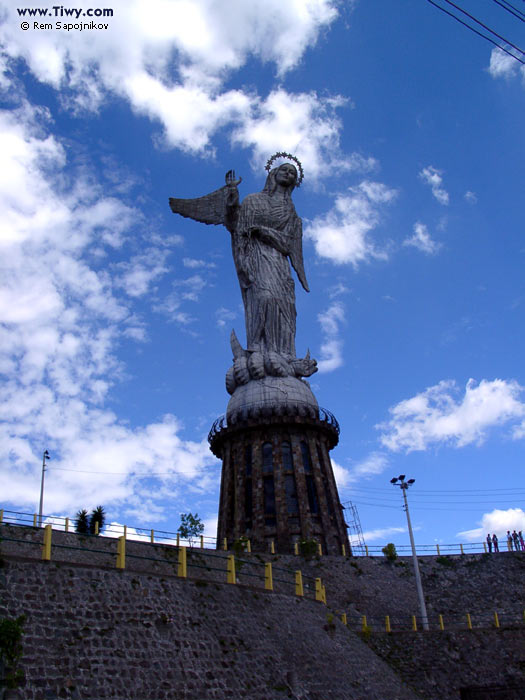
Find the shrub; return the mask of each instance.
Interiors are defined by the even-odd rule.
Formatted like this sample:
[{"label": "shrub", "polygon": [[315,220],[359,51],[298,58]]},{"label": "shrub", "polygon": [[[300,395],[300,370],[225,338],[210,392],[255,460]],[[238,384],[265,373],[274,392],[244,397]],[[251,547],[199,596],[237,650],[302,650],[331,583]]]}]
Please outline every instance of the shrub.
[{"label": "shrub", "polygon": [[89,534],[89,519],[88,515],[87,510],[83,509],[77,512],[76,518],[75,529],[77,533],[82,534]]},{"label": "shrub", "polygon": [[394,544],[393,543],[389,543],[384,547],[383,546],[382,551],[385,557],[386,557],[388,561],[393,562],[397,559],[398,555]]}]

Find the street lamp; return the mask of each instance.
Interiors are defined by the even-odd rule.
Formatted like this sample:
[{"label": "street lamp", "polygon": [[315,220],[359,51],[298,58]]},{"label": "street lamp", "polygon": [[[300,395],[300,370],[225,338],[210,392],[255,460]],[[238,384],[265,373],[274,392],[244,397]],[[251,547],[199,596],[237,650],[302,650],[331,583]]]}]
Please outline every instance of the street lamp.
[{"label": "street lamp", "polygon": [[46,449],[43,453],[43,461],[42,466],[41,485],[40,497],[39,512],[39,527],[42,527],[43,499],[44,495],[44,476],[46,469],[46,459],[50,459],[49,453]]},{"label": "street lamp", "polygon": [[404,499],[404,507],[406,514],[412,552],[416,584],[421,613],[423,629],[428,630],[429,628],[428,620],[424,596],[422,586],[418,562],[409,511],[406,490],[415,482],[415,478],[405,481],[405,474],[391,479],[390,483],[395,486],[399,486],[402,491]]}]

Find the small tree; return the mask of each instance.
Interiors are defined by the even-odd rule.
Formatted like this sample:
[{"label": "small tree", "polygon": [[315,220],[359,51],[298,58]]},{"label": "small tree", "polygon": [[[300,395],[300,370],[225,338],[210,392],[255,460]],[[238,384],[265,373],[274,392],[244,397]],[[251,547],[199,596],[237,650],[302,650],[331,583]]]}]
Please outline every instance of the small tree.
[{"label": "small tree", "polygon": [[16,689],[20,683],[24,680],[24,673],[18,666],[23,652],[22,645],[23,626],[26,619],[26,615],[21,615],[15,619],[5,618],[0,619],[0,665],[3,669],[4,676],[2,680],[6,687],[10,689]]},{"label": "small tree", "polygon": [[384,555],[387,559],[388,561],[393,562],[397,559],[398,555],[394,544],[392,543],[388,543],[385,547],[381,548]]},{"label": "small tree", "polygon": [[86,509],[82,509],[77,512],[76,518],[75,529],[77,533],[82,534],[89,534],[90,528],[88,513]]},{"label": "small tree", "polygon": [[93,510],[90,517],[89,526],[89,530],[92,535],[96,534],[96,523],[98,523],[98,533],[101,534],[105,521],[105,511],[103,506],[99,506]]},{"label": "small tree", "polygon": [[199,536],[204,530],[204,524],[196,512],[193,516],[191,512],[187,514],[181,514],[181,523],[177,531],[182,539],[187,539],[191,547],[194,539],[192,538]]}]

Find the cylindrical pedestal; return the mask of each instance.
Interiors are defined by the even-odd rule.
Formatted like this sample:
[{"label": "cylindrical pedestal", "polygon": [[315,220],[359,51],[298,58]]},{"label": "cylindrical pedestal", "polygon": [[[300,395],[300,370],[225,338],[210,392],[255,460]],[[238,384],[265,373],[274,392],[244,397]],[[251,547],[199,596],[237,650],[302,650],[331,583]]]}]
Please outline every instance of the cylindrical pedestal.
[{"label": "cylindrical pedestal", "polygon": [[317,409],[313,415],[281,414],[240,419],[231,425],[226,425],[224,419],[217,420],[209,435],[211,451],[222,460],[222,471],[218,529],[218,542],[222,544],[225,537],[230,546],[241,537],[250,538],[252,550],[270,551],[272,540],[278,553],[294,553],[294,543],[304,540],[315,540],[320,543],[324,554],[341,554],[343,545],[349,550],[347,533],[330,459],[329,452],[338,442],[339,427],[333,415],[322,409]]}]

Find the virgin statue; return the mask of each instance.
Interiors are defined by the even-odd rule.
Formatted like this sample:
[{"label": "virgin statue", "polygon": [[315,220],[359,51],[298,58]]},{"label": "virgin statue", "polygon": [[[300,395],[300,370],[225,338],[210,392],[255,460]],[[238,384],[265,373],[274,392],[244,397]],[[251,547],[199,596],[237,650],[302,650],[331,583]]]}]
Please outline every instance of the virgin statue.
[{"label": "virgin statue", "polygon": [[[228,390],[232,393],[238,385],[267,376],[309,376],[317,370],[316,362],[308,357],[297,359],[295,347],[296,321],[295,287],[290,268],[290,262],[303,288],[309,291],[304,270],[302,247],[302,223],[296,212],[291,196],[294,189],[299,186],[303,178],[302,166],[295,157],[285,153],[277,153],[268,162],[266,168],[269,172],[262,192],[247,195],[240,205],[237,187],[241,179],[236,180],[234,171],[227,171],[225,186],[208,195],[195,199],[169,199],[172,212],[209,224],[223,224],[231,233],[232,252],[243,300],[246,330],[246,350],[243,350],[233,331],[231,340],[234,357],[234,366],[227,381]],[[294,161],[297,166],[288,161],[272,169],[272,162],[279,157]]]}]

